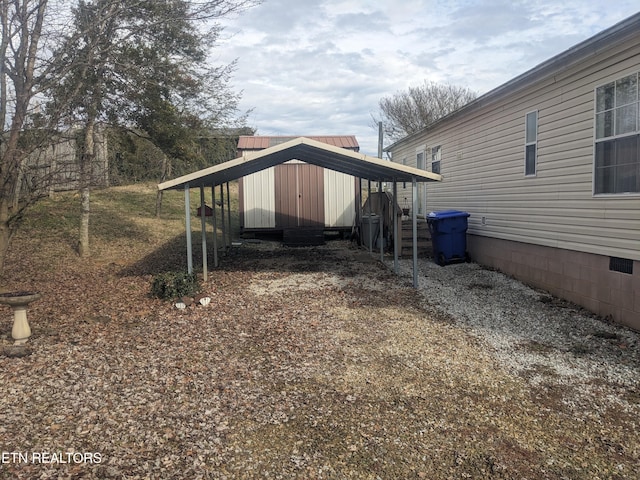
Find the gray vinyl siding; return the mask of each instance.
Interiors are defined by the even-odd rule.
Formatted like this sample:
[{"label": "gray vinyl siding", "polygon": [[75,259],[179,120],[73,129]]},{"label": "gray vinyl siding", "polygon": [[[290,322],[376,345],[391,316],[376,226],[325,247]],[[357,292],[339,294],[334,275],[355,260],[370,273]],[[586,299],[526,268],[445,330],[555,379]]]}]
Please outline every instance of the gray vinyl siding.
[{"label": "gray vinyl siding", "polygon": [[[427,146],[427,165],[430,170],[430,147],[442,145],[441,173],[444,181],[427,186],[427,210],[459,209],[470,213],[469,232],[478,235],[592,253],[640,260],[640,195],[593,196],[594,122],[594,91],[597,86],[640,70],[640,34],[620,45],[599,49],[598,53],[567,68],[561,68],[552,75],[505,94],[492,97],[477,106],[443,121],[420,134],[398,143],[391,152],[393,160],[407,158],[407,164],[415,166],[415,149],[423,144]],[[525,114],[538,110],[537,163],[535,176],[525,177]],[[399,199],[411,198],[411,188],[399,189]]]}]

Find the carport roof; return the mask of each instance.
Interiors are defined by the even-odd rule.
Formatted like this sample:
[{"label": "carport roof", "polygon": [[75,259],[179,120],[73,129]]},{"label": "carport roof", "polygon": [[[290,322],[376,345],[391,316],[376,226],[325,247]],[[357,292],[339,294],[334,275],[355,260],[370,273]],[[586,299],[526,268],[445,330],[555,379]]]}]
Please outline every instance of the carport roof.
[{"label": "carport roof", "polygon": [[332,170],[373,181],[389,182],[393,181],[410,182],[414,179],[418,182],[442,181],[441,175],[384,160],[303,137],[299,137],[287,142],[255,152],[249,152],[241,157],[159,184],[159,190],[180,189],[186,186],[193,187],[219,185],[291,160],[299,160]]}]

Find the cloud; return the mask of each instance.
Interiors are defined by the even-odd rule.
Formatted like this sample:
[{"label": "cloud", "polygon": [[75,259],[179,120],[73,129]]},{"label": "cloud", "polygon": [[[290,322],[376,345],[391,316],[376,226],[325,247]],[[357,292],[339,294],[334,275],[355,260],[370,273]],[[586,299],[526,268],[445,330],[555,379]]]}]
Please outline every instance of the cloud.
[{"label": "cloud", "polygon": [[427,81],[457,84],[484,93],[636,12],[636,3],[625,0],[620,2],[567,0],[561,3],[554,0],[540,0],[533,2],[489,0],[448,2],[411,0],[400,2],[388,0],[319,0],[313,3],[296,0],[265,0],[263,4],[225,22],[225,31],[211,58],[217,63],[227,63],[237,58],[239,63],[231,84],[243,92],[242,109],[255,108],[249,122],[261,134],[356,134],[364,153],[377,153],[377,130],[371,126],[371,113],[376,112],[381,98]]},{"label": "cloud", "polygon": [[450,21],[446,28],[449,39],[456,39],[461,42],[472,41],[481,44],[486,43],[495,38],[503,38],[516,32],[521,32],[533,27],[532,10],[535,6],[533,2],[490,1],[488,2],[474,2],[469,5],[461,5],[457,8],[453,9],[449,17]]}]

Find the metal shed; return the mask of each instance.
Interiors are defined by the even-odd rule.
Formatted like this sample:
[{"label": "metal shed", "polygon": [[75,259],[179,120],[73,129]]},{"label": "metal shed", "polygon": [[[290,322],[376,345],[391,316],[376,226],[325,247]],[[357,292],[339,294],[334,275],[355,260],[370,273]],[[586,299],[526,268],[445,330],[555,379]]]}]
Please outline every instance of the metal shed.
[{"label": "metal shed", "polygon": [[[305,162],[303,157],[242,177],[239,181],[239,197],[240,223],[242,231],[282,231],[290,229],[300,229],[319,228],[326,230],[347,230],[352,228],[356,219],[356,180],[353,176],[338,172]],[[238,154],[242,155],[257,152],[295,139],[297,137],[271,136],[240,136],[238,142]],[[306,138],[356,152],[359,152],[359,146],[355,136],[310,136]]]},{"label": "metal shed", "polygon": [[[440,175],[376,158],[303,137],[299,138],[253,153],[159,184],[159,190],[180,189],[185,191],[185,214],[187,241],[187,260],[189,272],[193,271],[190,198],[190,188],[200,188],[201,207],[204,208],[204,189],[208,187],[215,188],[238,178],[257,172],[303,157],[307,163],[350,175],[359,179],[366,179],[370,182],[393,182],[394,198],[397,192],[397,182],[411,182],[413,189],[413,206],[412,212],[413,234],[413,285],[418,286],[417,267],[417,183],[442,181]],[[201,226],[203,261],[203,277],[207,277],[206,215],[200,216]],[[394,245],[394,267],[398,270],[398,246],[396,241]],[[214,234],[214,257],[217,266],[217,248]],[[394,215],[394,223],[398,219]],[[217,216],[213,215],[214,223]]]}]

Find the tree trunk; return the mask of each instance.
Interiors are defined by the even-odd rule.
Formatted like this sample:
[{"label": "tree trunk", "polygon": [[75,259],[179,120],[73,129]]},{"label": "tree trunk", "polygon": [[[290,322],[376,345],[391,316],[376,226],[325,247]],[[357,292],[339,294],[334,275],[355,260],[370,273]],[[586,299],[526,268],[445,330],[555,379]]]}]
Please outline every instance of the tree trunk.
[{"label": "tree trunk", "polygon": [[79,255],[82,257],[87,257],[90,255],[89,232],[90,210],[90,187],[86,186],[81,189],[81,212],[80,225],[79,248]]},{"label": "tree trunk", "polygon": [[16,224],[13,220],[19,210],[19,193],[22,176],[20,175],[22,163],[25,159],[20,156],[17,148],[20,135],[20,125],[24,122],[26,107],[18,105],[16,109],[7,140],[3,147],[2,157],[0,163],[0,273],[3,272],[7,252]]},{"label": "tree trunk", "polygon": [[[167,155],[163,155],[162,162],[160,183],[164,182],[170,174],[171,166]],[[163,194],[163,191],[159,190],[156,197],[156,217],[159,218],[161,214],[161,210]]]},{"label": "tree trunk", "polygon": [[155,213],[157,218],[160,218],[161,214],[161,210],[163,194],[163,191],[159,190],[158,190],[156,198],[156,209]]},{"label": "tree trunk", "polygon": [[90,118],[87,123],[86,127],[84,144],[80,162],[80,175],[81,209],[79,244],[79,255],[82,257],[88,257],[90,253],[89,228],[90,216],[90,197],[91,173],[94,157],[95,159],[95,145],[94,138],[95,122],[95,118]]},{"label": "tree trunk", "polygon": [[4,267],[6,256],[10,242],[11,235],[11,231],[9,223],[9,207],[7,198],[2,198],[0,201],[0,277],[4,269]]}]

